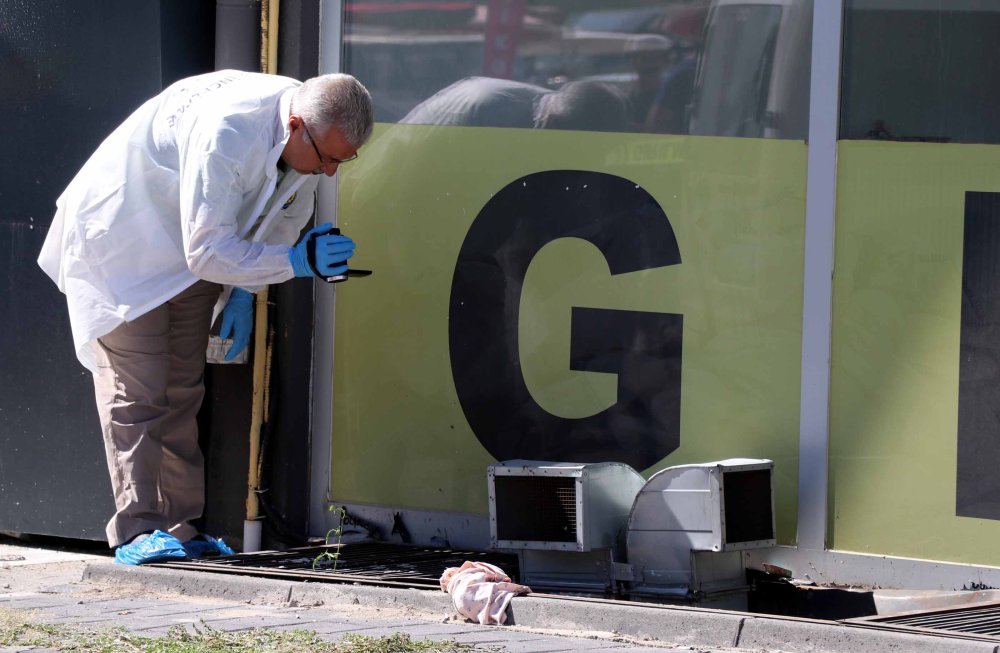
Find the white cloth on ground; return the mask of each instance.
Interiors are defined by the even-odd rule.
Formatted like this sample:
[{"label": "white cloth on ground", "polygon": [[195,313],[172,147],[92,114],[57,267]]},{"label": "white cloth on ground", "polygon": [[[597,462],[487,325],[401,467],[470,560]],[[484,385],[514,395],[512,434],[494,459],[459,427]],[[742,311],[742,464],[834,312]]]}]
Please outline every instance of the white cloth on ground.
[{"label": "white cloth on ground", "polygon": [[460,567],[453,567],[445,570],[440,580],[442,590],[450,594],[454,605],[459,614],[468,619],[485,625],[492,624],[503,624],[507,617],[506,611],[511,600],[515,595],[530,593],[529,587],[515,583],[499,568],[490,563],[467,561]]}]

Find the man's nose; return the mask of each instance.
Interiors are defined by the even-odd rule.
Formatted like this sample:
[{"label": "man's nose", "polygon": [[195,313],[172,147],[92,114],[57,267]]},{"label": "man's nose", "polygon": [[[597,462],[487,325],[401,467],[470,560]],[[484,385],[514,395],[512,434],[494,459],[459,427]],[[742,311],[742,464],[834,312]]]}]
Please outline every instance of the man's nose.
[{"label": "man's nose", "polygon": [[326,176],[331,177],[335,174],[338,168],[339,164],[337,163],[331,163],[323,165],[323,171]]}]

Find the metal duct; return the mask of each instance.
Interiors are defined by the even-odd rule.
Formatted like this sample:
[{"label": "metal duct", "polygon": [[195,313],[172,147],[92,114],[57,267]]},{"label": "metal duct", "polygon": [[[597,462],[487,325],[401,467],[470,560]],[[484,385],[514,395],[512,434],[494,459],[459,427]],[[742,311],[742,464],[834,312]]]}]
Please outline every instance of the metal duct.
[{"label": "metal duct", "polygon": [[653,475],[638,494],[629,517],[626,545],[628,561],[635,575],[629,589],[634,594],[688,597],[746,588],[745,567],[742,550],[775,546],[773,495],[773,461],[756,459],[729,459],[715,462],[670,467]]},{"label": "metal duct", "polygon": [[488,466],[491,548],[518,551],[521,581],[537,589],[606,592],[614,588],[623,555],[624,534],[631,505],[645,480],[637,471],[622,463],[577,463],[516,460]]}]

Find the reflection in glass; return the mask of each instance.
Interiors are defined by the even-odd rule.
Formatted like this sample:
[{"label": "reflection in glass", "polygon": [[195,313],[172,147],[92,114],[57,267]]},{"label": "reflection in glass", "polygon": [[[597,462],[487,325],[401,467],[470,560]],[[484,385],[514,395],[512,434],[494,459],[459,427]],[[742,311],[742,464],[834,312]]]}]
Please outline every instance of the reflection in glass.
[{"label": "reflection in glass", "polygon": [[695,122],[695,133],[731,135],[755,135],[760,133],[765,114],[766,88],[762,87],[770,78],[773,67],[775,44],[781,21],[781,7],[777,5],[761,6],[750,9],[733,5],[720,7],[715,10],[710,33],[710,47],[705,49],[700,80],[700,94],[706,98],[715,98],[714,102],[701,102]]},{"label": "reflection in glass", "polygon": [[620,132],[629,130],[629,105],[625,96],[613,86],[592,80],[569,82],[554,90],[526,83],[487,77],[470,77],[454,83],[418,105],[399,122],[406,124],[422,124],[535,128]]},{"label": "reflection in glass", "polygon": [[811,0],[603,0],[490,0],[447,2],[382,1],[345,3],[345,69],[363,80],[375,97],[377,121],[425,124],[567,129],[784,138],[806,137]]},{"label": "reflection in glass", "polygon": [[1000,122],[997,118],[997,107],[1000,102],[1000,54],[996,39],[1000,33],[1000,1],[958,0],[938,3],[915,0],[849,0],[846,4],[841,122],[841,138],[935,142],[1000,143]]}]

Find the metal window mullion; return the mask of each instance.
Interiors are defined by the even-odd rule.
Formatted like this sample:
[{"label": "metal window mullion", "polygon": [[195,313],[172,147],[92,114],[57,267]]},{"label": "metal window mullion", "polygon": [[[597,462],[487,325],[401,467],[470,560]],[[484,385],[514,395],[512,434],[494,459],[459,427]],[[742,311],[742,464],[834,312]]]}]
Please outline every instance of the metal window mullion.
[{"label": "metal window mullion", "polygon": [[797,545],[803,549],[822,551],[826,548],[828,514],[829,444],[832,314],[838,128],[844,0],[815,0],[813,12],[806,210],[804,264],[800,422]]},{"label": "metal window mullion", "polygon": [[[333,340],[335,309],[335,293],[333,285],[316,281],[314,285],[314,313],[311,400],[310,518],[309,534],[321,536],[326,533],[328,513],[326,509],[329,499],[333,448],[332,443],[333,399]],[[343,40],[343,0],[321,0],[320,15],[319,74],[341,72]],[[323,223],[337,215],[337,178],[322,177],[318,191],[317,216]]]}]

